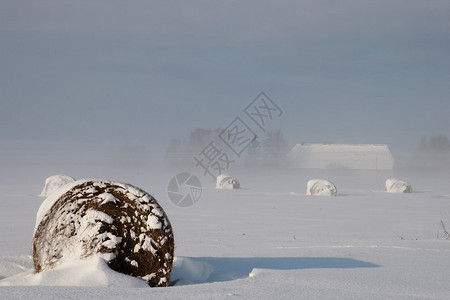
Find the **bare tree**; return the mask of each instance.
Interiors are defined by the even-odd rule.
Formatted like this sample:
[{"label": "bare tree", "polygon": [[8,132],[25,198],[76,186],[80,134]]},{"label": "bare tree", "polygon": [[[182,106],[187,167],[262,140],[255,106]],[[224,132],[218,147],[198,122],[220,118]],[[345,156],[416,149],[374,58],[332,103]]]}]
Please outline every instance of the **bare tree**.
[{"label": "bare tree", "polygon": [[283,155],[287,153],[287,148],[288,144],[281,130],[275,130],[271,131],[267,131],[266,137],[263,141],[262,145],[265,153],[270,156],[278,156]]},{"label": "bare tree", "polygon": [[445,152],[450,151],[450,142],[447,136],[441,135],[437,135],[439,136],[432,136],[431,138],[427,139],[426,137],[422,137],[419,143],[418,150],[425,152],[429,151],[434,152]]},{"label": "bare tree", "polygon": [[259,143],[259,139],[255,139],[249,146],[248,145],[247,152],[250,157],[256,158],[259,157],[261,153],[261,149],[262,147],[260,141]]},{"label": "bare tree", "polygon": [[447,231],[444,223],[441,219],[440,224],[440,226],[443,231],[445,236],[447,240],[450,239],[450,233],[447,232],[449,231]]},{"label": "bare tree", "polygon": [[200,149],[206,145],[210,142],[212,133],[213,131],[209,129],[197,128],[191,132],[189,136],[188,143],[189,150],[195,150],[195,151]]}]

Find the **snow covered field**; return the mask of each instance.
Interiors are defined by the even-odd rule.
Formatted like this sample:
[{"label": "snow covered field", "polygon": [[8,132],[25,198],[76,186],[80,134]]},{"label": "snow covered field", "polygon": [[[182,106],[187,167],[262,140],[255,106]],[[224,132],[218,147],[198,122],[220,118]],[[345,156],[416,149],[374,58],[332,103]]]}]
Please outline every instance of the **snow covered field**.
[{"label": "snow covered field", "polygon": [[[140,298],[165,299],[444,299],[450,299],[450,243],[440,225],[441,219],[450,230],[450,195],[448,174],[434,173],[403,173],[399,171],[339,171],[332,172],[297,170],[247,170],[237,164],[232,175],[239,178],[242,188],[238,190],[221,190],[201,174],[197,174],[203,185],[202,198],[191,208],[180,208],[172,204],[167,196],[167,184],[179,169],[169,171],[151,164],[126,166],[108,155],[95,159],[96,154],[84,150],[67,156],[45,151],[32,151],[3,147],[0,160],[2,168],[0,182],[0,299],[136,299]],[[110,271],[102,261],[94,259],[38,274],[32,273],[31,243],[36,213],[44,198],[36,196],[41,192],[46,176],[63,173],[78,178],[98,178],[129,182],[154,195],[170,218],[175,233],[176,259],[171,279],[174,285],[166,288],[149,288],[139,280]],[[312,178],[325,178],[336,184],[338,192],[336,197],[306,195],[306,182]],[[410,194],[393,194],[385,192],[385,180],[392,177],[402,178],[411,183],[414,191]]]}]

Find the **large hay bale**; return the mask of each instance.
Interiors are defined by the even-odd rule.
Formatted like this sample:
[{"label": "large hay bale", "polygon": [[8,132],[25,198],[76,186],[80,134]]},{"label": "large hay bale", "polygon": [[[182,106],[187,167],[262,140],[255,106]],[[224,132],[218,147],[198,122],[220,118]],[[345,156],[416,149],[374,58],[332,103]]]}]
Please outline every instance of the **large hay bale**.
[{"label": "large hay bale", "polygon": [[[33,259],[36,272],[50,269],[75,259],[83,259],[95,255],[104,259],[112,270],[133,276],[143,278],[152,287],[168,285],[173,262],[174,248],[174,238],[171,225],[165,212],[151,195],[132,185],[102,180],[83,180],[78,184],[74,184],[59,197],[47,198],[54,202],[41,218],[38,213],[38,221],[33,240]],[[44,201],[43,206],[49,204]]]},{"label": "large hay bale", "polygon": [[329,196],[333,195],[334,197],[337,193],[337,190],[335,185],[329,181],[328,180],[320,179],[313,179],[308,181],[307,186],[306,194],[309,195],[314,195]]},{"label": "large hay bale", "polygon": [[40,195],[38,196],[42,196],[44,197],[48,196],[62,186],[75,181],[75,179],[69,176],[65,175],[55,175],[48,177],[45,181],[45,185]]},{"label": "large hay bale", "polygon": [[392,193],[412,193],[412,185],[407,182],[402,180],[391,178],[386,180],[386,191]]},{"label": "large hay bale", "polygon": [[240,184],[238,180],[235,177],[228,175],[223,174],[218,176],[216,182],[216,188],[219,189],[238,189],[240,188]]}]

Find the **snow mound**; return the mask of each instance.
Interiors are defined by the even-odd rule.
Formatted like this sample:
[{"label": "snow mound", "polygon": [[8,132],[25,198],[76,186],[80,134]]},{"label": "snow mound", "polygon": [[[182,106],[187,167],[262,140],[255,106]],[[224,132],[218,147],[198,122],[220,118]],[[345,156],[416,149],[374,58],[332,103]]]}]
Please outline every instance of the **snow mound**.
[{"label": "snow mound", "polygon": [[106,262],[102,259],[98,257],[90,257],[92,258],[82,260],[78,259],[44,272],[35,273],[31,270],[12,276],[0,281],[0,286],[73,286],[96,287],[116,287],[129,288],[131,287],[140,288],[148,287],[147,283],[142,279],[119,273],[109,268]]},{"label": "snow mound", "polygon": [[222,174],[217,177],[216,186],[217,189],[238,189],[240,188],[240,184],[238,180],[234,177],[229,175]]},{"label": "snow mound", "polygon": [[33,240],[33,259],[36,272],[51,270],[81,259],[88,259],[95,257],[103,259],[110,268],[118,272],[142,278],[151,286],[168,286],[172,266],[174,249],[174,238],[171,225],[167,216],[156,200],[151,195],[132,185],[102,180],[81,180],[64,187],[45,200],[38,212],[35,232]]},{"label": "snow mound", "polygon": [[411,185],[407,182],[402,180],[391,178],[386,180],[386,191],[392,193],[412,193],[412,189]]},{"label": "snow mound", "polygon": [[327,180],[321,179],[313,179],[308,181],[307,186],[306,194],[309,195],[334,196],[337,194],[337,190],[335,185],[334,184]]},{"label": "snow mound", "polygon": [[6,257],[4,257],[0,256],[0,286],[1,284],[1,279],[5,277],[9,277],[16,274],[26,271],[32,268],[32,264],[31,257],[29,256]]},{"label": "snow mound", "polygon": [[65,175],[55,175],[48,177],[45,181],[45,185],[40,195],[38,196],[46,197],[58,189],[62,186],[75,181],[75,179],[69,176]]},{"label": "snow mound", "polygon": [[83,180],[78,180],[73,182],[67,183],[68,184],[62,186],[58,189],[49,195],[41,204],[36,215],[35,232],[38,227],[41,221],[44,216],[50,209],[59,198],[74,187],[78,185],[87,181],[89,180],[87,179],[81,179]]},{"label": "snow mound", "polygon": [[175,257],[173,265],[173,274],[171,280],[173,285],[183,285],[190,284],[203,283],[207,282],[209,278],[214,270],[214,267],[210,264],[192,259],[187,257]]}]

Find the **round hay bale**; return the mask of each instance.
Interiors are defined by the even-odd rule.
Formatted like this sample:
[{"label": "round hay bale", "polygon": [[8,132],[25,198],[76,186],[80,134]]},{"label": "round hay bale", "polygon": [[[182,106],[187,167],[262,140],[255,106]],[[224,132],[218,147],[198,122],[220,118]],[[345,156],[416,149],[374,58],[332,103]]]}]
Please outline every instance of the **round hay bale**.
[{"label": "round hay bale", "polygon": [[75,181],[75,179],[69,176],[65,175],[55,175],[48,177],[45,181],[45,185],[40,195],[38,195],[44,197],[48,196],[62,186]]},{"label": "round hay bale", "polygon": [[218,176],[216,182],[216,188],[219,189],[238,189],[240,188],[240,184],[238,180],[235,177],[228,175],[223,174]]},{"label": "round hay bale", "polygon": [[35,231],[33,242],[33,258],[35,270],[40,272],[77,259],[83,259],[95,255],[103,258],[111,269],[129,275],[142,278],[152,287],[168,285],[173,262],[174,248],[174,237],[169,219],[158,203],[151,195],[132,185],[102,180],[82,180],[56,199],[51,207],[42,217]]},{"label": "round hay bale", "polygon": [[391,178],[386,180],[386,191],[392,193],[412,193],[412,185],[407,182],[402,180]]},{"label": "round hay bale", "polygon": [[333,195],[334,197],[337,193],[337,190],[335,185],[329,181],[328,180],[320,179],[313,179],[308,181],[306,194],[309,195],[314,195],[329,196]]}]

